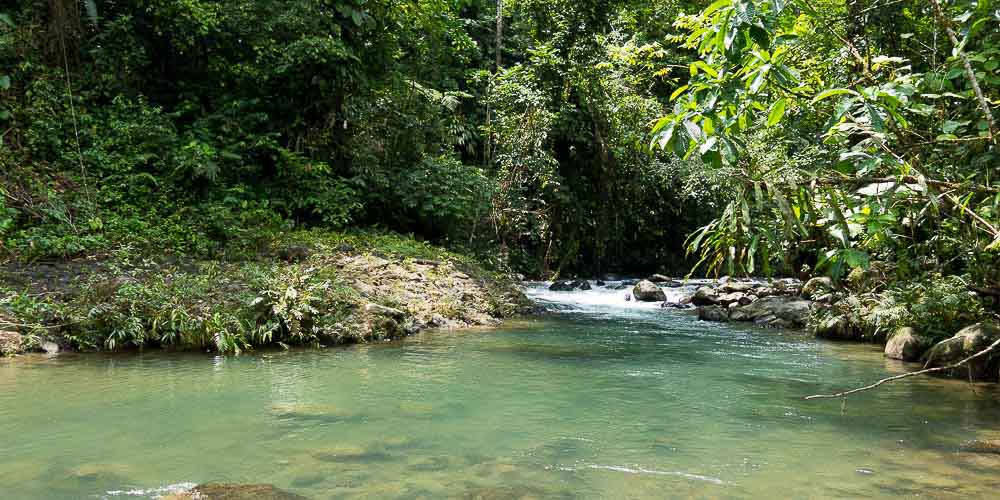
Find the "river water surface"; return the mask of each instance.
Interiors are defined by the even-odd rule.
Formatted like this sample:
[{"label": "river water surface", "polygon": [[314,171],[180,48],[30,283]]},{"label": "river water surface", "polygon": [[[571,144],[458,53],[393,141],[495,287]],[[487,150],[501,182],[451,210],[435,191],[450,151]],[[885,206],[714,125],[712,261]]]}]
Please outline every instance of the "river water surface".
[{"label": "river water surface", "polygon": [[596,291],[554,293],[532,286],[528,293],[559,312],[494,329],[426,332],[401,342],[336,349],[254,353],[237,357],[167,354],[25,356],[0,363],[0,497],[13,499],[82,498],[155,498],[200,482],[269,483],[310,498],[468,498],[873,497],[988,498],[1000,491],[1000,456],[960,452],[964,440],[995,436],[1000,426],[1000,393],[990,386],[921,378],[888,386],[841,401],[802,401],[803,396],[853,387],[911,367],[884,360],[878,348],[820,342],[798,333],[699,322],[690,313],[625,302],[624,292]]}]

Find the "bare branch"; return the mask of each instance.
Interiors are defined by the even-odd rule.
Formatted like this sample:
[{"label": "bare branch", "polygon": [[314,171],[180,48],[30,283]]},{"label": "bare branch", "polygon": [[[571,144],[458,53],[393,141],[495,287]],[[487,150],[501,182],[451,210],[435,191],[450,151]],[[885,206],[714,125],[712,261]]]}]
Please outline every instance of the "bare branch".
[{"label": "bare branch", "polygon": [[1000,339],[999,339],[985,349],[954,364],[942,367],[938,367],[920,370],[882,379],[870,385],[846,391],[833,394],[821,394],[808,396],[804,398],[805,400],[822,399],[832,399],[844,397],[853,394],[873,389],[887,383],[915,376],[938,372],[955,369],[989,353],[1000,345]]}]

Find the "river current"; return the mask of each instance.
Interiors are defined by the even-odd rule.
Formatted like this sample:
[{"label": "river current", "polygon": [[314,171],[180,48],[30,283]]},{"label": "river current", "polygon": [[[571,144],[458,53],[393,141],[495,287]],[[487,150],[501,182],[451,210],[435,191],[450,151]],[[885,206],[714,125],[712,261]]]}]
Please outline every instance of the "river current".
[{"label": "river current", "polygon": [[32,356],[0,360],[0,497],[9,499],[156,498],[205,482],[268,483],[309,498],[823,498],[870,497],[991,498],[1000,490],[1000,455],[963,452],[967,440],[1000,437],[1000,392],[994,386],[920,377],[840,400],[804,401],[804,396],[850,388],[915,367],[884,359],[877,346],[821,342],[801,333],[698,321],[692,313],[624,300],[625,291],[550,292],[539,284],[528,286],[528,294],[553,312],[493,329],[427,331],[400,342],[331,349],[256,352],[235,357],[153,352],[139,354]]}]

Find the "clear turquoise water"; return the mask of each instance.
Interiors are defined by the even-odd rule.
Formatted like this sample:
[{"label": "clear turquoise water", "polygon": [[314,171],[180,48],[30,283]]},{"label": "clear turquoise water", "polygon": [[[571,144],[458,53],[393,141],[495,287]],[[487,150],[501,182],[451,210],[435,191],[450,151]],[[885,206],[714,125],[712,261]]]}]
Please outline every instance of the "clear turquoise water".
[{"label": "clear turquoise water", "polygon": [[427,332],[399,343],[337,349],[258,353],[231,358],[176,354],[28,356],[0,362],[0,498],[156,498],[172,488],[210,481],[268,483],[313,498],[438,498],[893,497],[988,498],[1000,491],[1000,457],[959,452],[961,442],[1000,430],[1000,394],[992,387],[923,378],[853,397],[843,410],[840,401],[802,401],[804,395],[846,388],[906,369],[868,346],[822,343],[794,333],[700,323],[684,312],[593,304],[571,311],[488,330]]}]

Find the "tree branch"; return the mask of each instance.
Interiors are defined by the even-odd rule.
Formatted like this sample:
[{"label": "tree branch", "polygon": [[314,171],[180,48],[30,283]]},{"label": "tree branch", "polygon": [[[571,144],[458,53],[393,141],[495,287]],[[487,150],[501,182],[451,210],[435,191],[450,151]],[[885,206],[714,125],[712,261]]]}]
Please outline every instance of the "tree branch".
[{"label": "tree branch", "polygon": [[990,136],[991,142],[996,142],[997,130],[990,106],[989,102],[985,97],[981,89],[976,76],[969,59],[962,48],[958,38],[950,23],[946,17],[942,8],[938,0],[932,0],[939,21],[943,26],[955,50],[955,52],[962,62],[965,73],[976,96],[981,110],[987,122]]},{"label": "tree branch", "polygon": [[821,394],[808,396],[804,398],[805,400],[822,399],[832,399],[844,397],[853,394],[873,389],[887,383],[915,376],[954,369],[964,365],[973,360],[983,356],[1000,346],[1000,339],[999,339],[985,349],[954,364],[942,367],[938,367],[920,370],[882,379],[870,385],[846,391],[833,394]]}]

